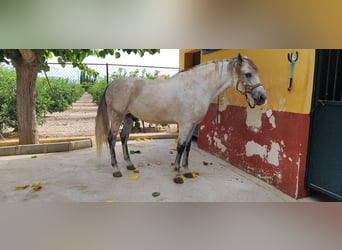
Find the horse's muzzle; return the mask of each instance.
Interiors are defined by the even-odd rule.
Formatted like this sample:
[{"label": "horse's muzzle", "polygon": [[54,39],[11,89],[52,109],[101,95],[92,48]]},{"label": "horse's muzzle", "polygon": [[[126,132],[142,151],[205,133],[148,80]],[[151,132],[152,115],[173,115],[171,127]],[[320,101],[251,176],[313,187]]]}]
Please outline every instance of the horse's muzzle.
[{"label": "horse's muzzle", "polygon": [[261,105],[265,103],[267,99],[267,97],[265,93],[259,93],[254,97],[253,95],[253,99],[256,105]]}]

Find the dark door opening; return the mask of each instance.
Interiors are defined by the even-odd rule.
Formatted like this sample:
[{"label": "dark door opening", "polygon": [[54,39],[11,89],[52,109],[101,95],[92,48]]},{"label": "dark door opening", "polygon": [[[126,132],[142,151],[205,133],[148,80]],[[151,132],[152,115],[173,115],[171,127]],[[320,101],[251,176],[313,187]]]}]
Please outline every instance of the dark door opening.
[{"label": "dark door opening", "polygon": [[332,49],[320,49],[316,51],[315,72],[312,104],[311,111],[309,148],[308,155],[308,162],[305,182],[306,186],[320,192],[339,200],[342,200],[342,50]]}]

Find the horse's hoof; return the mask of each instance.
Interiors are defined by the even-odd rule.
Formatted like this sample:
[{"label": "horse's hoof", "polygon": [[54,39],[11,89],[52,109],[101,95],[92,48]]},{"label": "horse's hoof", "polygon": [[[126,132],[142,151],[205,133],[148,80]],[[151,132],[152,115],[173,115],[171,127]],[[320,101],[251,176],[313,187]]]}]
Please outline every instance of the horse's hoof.
[{"label": "horse's hoof", "polygon": [[122,173],[119,171],[113,173],[113,177],[122,177]]},{"label": "horse's hoof", "polygon": [[127,165],[127,170],[135,170],[136,169],[134,165],[129,165],[128,167]]},{"label": "horse's hoof", "polygon": [[184,176],[187,178],[194,178],[193,174],[191,172],[189,173],[184,173]]},{"label": "horse's hoof", "polygon": [[173,179],[176,184],[183,184],[184,182],[183,178],[181,176],[177,176]]}]

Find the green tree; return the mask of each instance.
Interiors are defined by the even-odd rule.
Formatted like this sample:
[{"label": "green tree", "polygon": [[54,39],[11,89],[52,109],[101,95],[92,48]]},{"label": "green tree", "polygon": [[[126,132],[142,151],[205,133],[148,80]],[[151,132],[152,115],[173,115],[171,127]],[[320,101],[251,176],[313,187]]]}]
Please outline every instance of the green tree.
[{"label": "green tree", "polygon": [[16,70],[16,104],[18,128],[19,140],[19,144],[34,144],[38,143],[38,136],[36,116],[36,82],[38,73],[42,70],[47,71],[50,69],[46,61],[54,56],[57,57],[58,63],[64,67],[67,62],[71,62],[73,66],[85,71],[90,75],[95,76],[99,74],[82,63],[87,56],[95,56],[103,58],[107,55],[113,55],[117,58],[119,58],[122,52],[137,54],[143,57],[145,53],[153,54],[159,53],[159,49],[102,49],[98,50],[92,49],[0,49],[0,62],[12,63]]}]

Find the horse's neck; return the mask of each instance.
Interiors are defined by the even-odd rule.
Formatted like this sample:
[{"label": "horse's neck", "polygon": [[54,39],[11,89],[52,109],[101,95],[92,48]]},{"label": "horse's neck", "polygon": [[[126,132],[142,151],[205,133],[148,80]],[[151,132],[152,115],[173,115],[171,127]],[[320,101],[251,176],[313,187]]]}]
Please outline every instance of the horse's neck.
[{"label": "horse's neck", "polygon": [[209,63],[208,65],[204,65],[202,69],[199,66],[199,71],[201,72],[203,80],[203,83],[208,87],[208,91],[211,95],[210,98],[213,99],[215,98],[220,94],[226,89],[232,86],[233,86],[235,80],[232,73],[228,69],[228,60],[217,60],[219,61],[214,61]]}]

